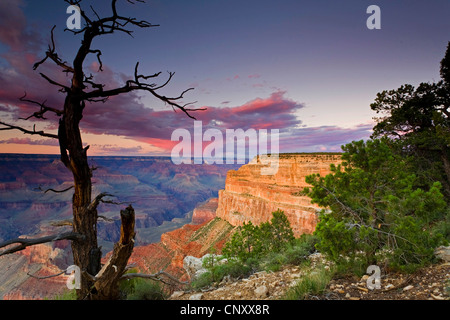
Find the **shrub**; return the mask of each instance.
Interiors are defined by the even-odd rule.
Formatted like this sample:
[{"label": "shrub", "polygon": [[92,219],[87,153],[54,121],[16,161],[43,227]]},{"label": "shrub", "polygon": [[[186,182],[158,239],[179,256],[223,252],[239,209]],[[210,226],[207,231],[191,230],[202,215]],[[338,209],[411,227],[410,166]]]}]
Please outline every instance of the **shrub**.
[{"label": "shrub", "polygon": [[270,252],[278,252],[294,241],[293,231],[292,230],[289,222],[283,211],[278,210],[272,213],[273,216],[270,222],[263,223],[259,226],[253,225],[251,221],[242,225],[236,233],[234,233],[230,241],[227,242],[221,252],[227,257],[236,257],[244,262],[251,258],[255,258],[263,256]]},{"label": "shrub", "polygon": [[168,296],[168,294],[164,292],[163,286],[160,282],[149,279],[137,278],[124,281],[132,281],[134,282],[132,286],[130,286],[131,290],[127,292],[125,292],[127,300],[165,300]]},{"label": "shrub", "polygon": [[283,299],[286,300],[304,300],[311,296],[318,295],[322,294],[326,288],[333,276],[333,271],[327,270],[322,266],[308,273],[300,279],[298,283],[289,289],[286,293]]},{"label": "shrub", "polygon": [[[138,278],[132,278],[130,279],[122,280],[119,285],[119,289],[121,293],[122,299],[133,300],[163,300],[168,297],[168,293],[166,293],[163,286],[161,282],[155,281],[150,279]],[[130,269],[127,273],[135,273],[138,271],[135,269]]]},{"label": "shrub", "polygon": [[213,283],[222,281],[225,276],[229,276],[236,279],[246,277],[251,274],[254,270],[250,264],[244,264],[239,260],[234,259],[229,260],[225,263],[208,267],[208,271],[200,275],[198,278],[191,282],[191,287],[194,289],[198,289],[211,286],[213,285]]},{"label": "shrub", "polygon": [[[449,227],[444,223],[439,223],[445,216],[447,205],[441,190],[441,182],[434,182],[427,186],[418,187],[414,169],[401,157],[393,152],[390,146],[393,142],[384,138],[372,140],[351,142],[343,147],[342,164],[329,166],[332,172],[324,177],[317,175],[306,176],[306,181],[313,187],[304,189],[313,202],[328,210],[320,215],[315,234],[319,239],[317,249],[339,264],[377,264],[382,258],[395,268],[406,271],[411,271],[432,261],[434,248],[444,242],[444,234],[432,230],[437,225],[444,230]],[[380,252],[389,253],[383,257]]]}]

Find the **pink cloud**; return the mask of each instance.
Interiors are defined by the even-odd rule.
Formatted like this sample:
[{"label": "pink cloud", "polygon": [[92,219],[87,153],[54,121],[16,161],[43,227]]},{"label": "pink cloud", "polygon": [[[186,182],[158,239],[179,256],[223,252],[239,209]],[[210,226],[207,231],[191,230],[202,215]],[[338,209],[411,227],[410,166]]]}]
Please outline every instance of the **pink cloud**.
[{"label": "pink cloud", "polygon": [[[38,74],[42,72],[60,83],[68,83],[69,79],[56,65],[49,61],[41,65],[37,71],[33,70],[33,64],[43,58],[45,42],[36,32],[27,27],[27,22],[21,8],[22,0],[0,1],[0,42],[8,46],[10,50],[0,56],[6,62],[0,65],[0,114],[8,114],[16,117],[27,117],[37,110],[36,106],[20,102],[19,99],[27,90],[28,98],[41,102],[46,101],[47,105],[62,110],[64,95],[58,92],[59,88],[51,85]],[[268,97],[259,97],[235,107],[230,101],[225,101],[217,106],[208,106],[206,111],[192,113],[203,125],[203,129],[216,128],[225,133],[225,129],[280,129],[280,152],[333,150],[350,141],[370,136],[371,125],[363,125],[348,129],[332,126],[326,126],[311,128],[298,128],[302,123],[297,114],[304,106],[300,103],[286,97],[286,92],[275,89]],[[169,107],[165,110],[156,110],[144,104],[136,92],[112,97],[104,103],[87,103],[83,119],[80,125],[84,133],[103,134],[125,137],[169,151],[178,143],[170,140],[172,132],[176,129],[183,128],[192,131],[193,121],[180,111],[175,112]],[[107,65],[103,65],[103,72],[98,72],[98,63],[94,62],[85,69],[94,75],[94,82],[107,84],[105,89],[122,86],[129,76],[115,73]],[[56,146],[58,141],[34,140],[27,138],[13,138],[1,141],[0,144],[35,145]],[[106,145],[97,147],[104,153],[118,152],[139,153],[143,148]],[[246,76],[237,75],[227,80],[260,79],[259,73]],[[50,115],[51,125],[46,127],[55,130],[57,126],[57,118]]]},{"label": "pink cloud", "polygon": [[40,45],[40,35],[35,30],[28,28],[26,18],[21,8],[24,4],[22,0],[0,1],[0,42],[9,46],[12,51],[17,52],[22,52],[30,50],[36,50]]},{"label": "pink cloud", "polygon": [[294,129],[287,130],[283,132],[280,131],[280,152],[311,152],[326,151],[330,152],[341,151],[341,146],[356,140],[365,140],[369,138],[372,133],[373,124],[371,123],[357,125],[352,128],[344,128],[336,126],[323,126]]},{"label": "pink cloud", "polygon": [[57,146],[59,145],[57,140],[55,139],[41,139],[35,140],[28,138],[9,138],[11,139],[4,140],[0,140],[0,144],[14,144],[35,145],[40,145],[53,146]]}]

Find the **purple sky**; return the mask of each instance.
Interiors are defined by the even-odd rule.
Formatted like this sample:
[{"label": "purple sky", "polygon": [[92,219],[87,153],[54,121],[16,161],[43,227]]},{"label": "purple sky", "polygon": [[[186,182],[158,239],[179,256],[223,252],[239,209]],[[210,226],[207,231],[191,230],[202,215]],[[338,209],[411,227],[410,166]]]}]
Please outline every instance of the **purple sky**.
[{"label": "purple sky", "polygon": [[[119,0],[119,12],[161,25],[154,28],[138,30],[131,37],[124,34],[114,34],[95,41],[93,47],[101,49],[104,71],[98,74],[95,55],[86,63],[85,70],[110,87],[120,86],[133,74],[135,63],[139,60],[141,73],[151,74],[162,71],[159,83],[165,82],[169,70],[176,74],[163,93],[169,96],[177,96],[188,87],[196,88],[186,94],[184,102],[196,101],[195,107],[207,107],[207,111],[194,113],[205,128],[232,129],[280,129],[280,152],[339,151],[342,144],[369,137],[373,124],[370,106],[378,92],[387,89],[394,89],[405,83],[415,84],[439,81],[439,63],[444,55],[450,33],[450,4],[449,0],[407,1],[319,0],[315,1],[215,0],[208,1],[186,0],[160,0],[132,5]],[[25,117],[36,111],[35,107],[22,103],[18,99],[26,91],[29,97],[60,108],[64,96],[32,70],[32,66],[44,56],[49,40],[51,26],[56,25],[55,36],[58,55],[70,63],[82,39],[64,31],[67,17],[65,1],[51,0],[1,0],[0,5],[0,121],[56,132],[56,118],[49,117],[49,121],[16,121],[20,117]],[[193,120],[163,104],[147,94],[132,93],[115,97],[104,103],[88,104],[81,124],[84,142],[90,145],[89,155],[168,155],[174,144],[169,138],[176,128],[193,129]],[[0,152],[43,153],[58,153],[57,141],[27,136],[15,131],[0,131]],[[381,9],[381,30],[370,30],[366,27],[367,7],[376,3]],[[37,70],[63,82],[69,80],[48,60]],[[89,7],[91,3],[100,15],[110,14],[108,1],[85,1],[85,11],[91,14]]]}]

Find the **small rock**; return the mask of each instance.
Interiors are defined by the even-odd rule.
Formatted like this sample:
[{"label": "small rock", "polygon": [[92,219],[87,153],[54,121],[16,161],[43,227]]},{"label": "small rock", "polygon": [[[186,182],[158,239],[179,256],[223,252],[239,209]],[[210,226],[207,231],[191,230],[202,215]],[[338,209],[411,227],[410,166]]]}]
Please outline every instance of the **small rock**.
[{"label": "small rock", "polygon": [[414,288],[414,286],[413,285],[409,285],[405,287],[404,286],[403,291],[408,291]]},{"label": "small rock", "polygon": [[369,290],[366,288],[361,287],[357,287],[357,289],[366,293],[368,293]]},{"label": "small rock", "polygon": [[351,296],[348,292],[345,296],[346,298],[350,298]]},{"label": "small rock", "polygon": [[432,294],[430,294],[433,299],[436,300],[445,300],[445,298],[440,295],[438,296],[436,296]]},{"label": "small rock", "polygon": [[268,294],[268,290],[266,286],[264,285],[262,285],[255,289],[254,292],[257,298],[265,298]]},{"label": "small rock", "polygon": [[393,284],[389,284],[385,286],[385,289],[389,289],[395,286]]},{"label": "small rock", "polygon": [[199,294],[194,294],[189,297],[189,300],[202,300],[203,296],[203,294],[201,293],[197,293]]},{"label": "small rock", "polygon": [[448,262],[450,262],[450,246],[444,247],[446,246],[439,246],[435,251],[435,255],[442,260]]},{"label": "small rock", "polygon": [[368,278],[369,278],[369,275],[363,275],[360,281],[366,283]]},{"label": "small rock", "polygon": [[236,291],[238,292],[235,292],[235,296],[240,297],[242,296],[242,293],[240,291]]},{"label": "small rock", "polygon": [[182,291],[177,291],[173,292],[173,293],[170,298],[172,299],[176,299],[182,296],[183,294],[184,296],[184,292]]}]

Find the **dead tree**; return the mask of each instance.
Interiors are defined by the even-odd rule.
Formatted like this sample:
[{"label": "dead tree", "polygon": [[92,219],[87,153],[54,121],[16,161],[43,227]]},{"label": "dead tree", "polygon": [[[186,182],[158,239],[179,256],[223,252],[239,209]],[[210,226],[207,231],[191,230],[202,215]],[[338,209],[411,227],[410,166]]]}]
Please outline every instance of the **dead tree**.
[{"label": "dead tree", "polygon": [[[95,55],[99,64],[99,73],[102,69],[101,50],[91,48],[95,38],[119,32],[132,35],[132,28],[149,28],[157,26],[146,21],[122,16],[117,12],[116,5],[117,0],[111,0],[112,15],[102,18],[90,7],[92,18],[83,9],[81,5],[82,0],[65,0],[68,4],[78,6],[84,23],[81,30],[66,30],[82,37],[81,44],[77,51],[72,64],[62,60],[56,52],[54,37],[54,26],[51,32],[51,42],[43,59],[33,65],[34,70],[47,61],[55,64],[70,77],[70,84],[59,83],[41,72],[42,78],[58,88],[65,96],[63,108],[56,108],[37,101],[26,99],[26,94],[21,100],[38,106],[40,109],[25,119],[43,119],[47,112],[59,115],[59,125],[57,134],[27,129],[2,122],[0,130],[19,130],[24,133],[58,139],[60,148],[61,162],[73,173],[73,232],[37,239],[18,239],[5,242],[0,247],[16,243],[16,246],[5,250],[0,255],[21,250],[28,246],[40,243],[67,239],[71,240],[74,262],[82,271],[81,288],[77,292],[78,299],[117,299],[119,296],[117,287],[118,281],[122,276],[134,246],[134,211],[131,206],[121,211],[122,230],[119,242],[115,244],[110,261],[105,265],[101,266],[101,251],[97,242],[97,207],[106,195],[101,194],[92,199],[92,169],[89,167],[87,153],[89,146],[83,147],[79,126],[87,102],[106,102],[109,97],[135,91],[148,92],[157,99],[169,105],[175,110],[180,110],[189,117],[195,119],[189,112],[204,109],[196,108],[189,108],[190,103],[182,105],[178,103],[191,88],[174,97],[168,97],[159,93],[171,80],[175,73],[169,73],[168,78],[160,84],[148,82],[159,77],[161,72],[150,75],[143,75],[138,72],[139,63],[136,63],[133,77],[125,82],[121,87],[106,90],[104,84],[95,82],[94,76],[85,74],[83,66],[88,55]],[[126,1],[134,5],[132,0]]]}]

